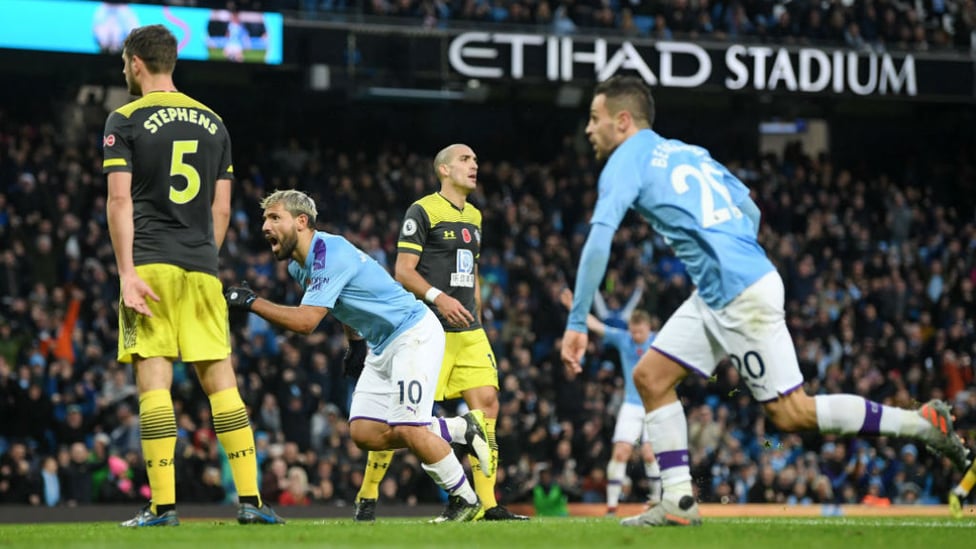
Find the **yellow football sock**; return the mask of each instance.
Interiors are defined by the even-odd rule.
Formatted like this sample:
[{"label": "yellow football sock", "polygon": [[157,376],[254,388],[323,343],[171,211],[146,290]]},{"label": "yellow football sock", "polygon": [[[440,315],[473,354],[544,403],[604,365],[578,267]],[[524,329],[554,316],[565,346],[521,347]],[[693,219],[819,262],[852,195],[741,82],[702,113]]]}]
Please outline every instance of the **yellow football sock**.
[{"label": "yellow football sock", "polygon": [[492,474],[486,478],[481,471],[481,464],[475,456],[470,455],[469,460],[471,465],[475,491],[482,503],[483,509],[488,510],[498,505],[495,495],[495,486],[497,473],[498,453],[498,449],[495,434],[496,419],[485,417],[486,431],[491,452],[491,458],[494,463],[491,469]]},{"label": "yellow football sock", "polygon": [[171,394],[168,388],[144,392],[139,399],[140,432],[142,449],[152,496],[151,511],[156,514],[158,505],[174,505],[176,501],[174,458],[177,435],[177,430]]},{"label": "yellow football sock", "polygon": [[226,453],[239,497],[257,497],[258,507],[262,506],[257,481],[257,465],[254,438],[245,406],[236,387],[216,392],[209,396],[211,405],[214,428],[218,438]]},{"label": "yellow football sock", "polygon": [[364,499],[378,499],[378,493],[379,485],[382,481],[393,459],[394,453],[393,449],[383,451],[370,451],[368,454],[367,463],[363,478],[363,481],[356,498],[357,500]]},{"label": "yellow football sock", "polygon": [[960,482],[958,488],[963,494],[968,495],[976,484],[976,471],[973,466],[969,468]]}]

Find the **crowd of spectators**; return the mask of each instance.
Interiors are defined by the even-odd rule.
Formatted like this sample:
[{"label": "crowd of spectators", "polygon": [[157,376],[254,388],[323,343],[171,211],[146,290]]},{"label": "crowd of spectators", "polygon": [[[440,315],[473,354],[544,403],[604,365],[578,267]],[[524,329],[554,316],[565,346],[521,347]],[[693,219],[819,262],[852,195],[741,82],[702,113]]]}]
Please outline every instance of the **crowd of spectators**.
[{"label": "crowd of spectators", "polygon": [[155,0],[159,3],[217,8],[275,10],[307,18],[364,16],[431,27],[444,27],[487,24],[528,26],[559,34],[580,33],[670,39],[759,41],[787,45],[817,45],[848,48],[861,51],[972,49],[976,43],[976,1],[970,0],[363,0]]},{"label": "crowd of spectators", "polygon": [[[140,452],[138,404],[131,366],[116,363],[118,282],[106,220],[100,125],[92,122],[78,134],[0,113],[0,502],[51,505],[146,501],[148,490]],[[905,408],[938,396],[953,403],[959,429],[968,441],[976,438],[976,387],[973,380],[976,304],[976,230],[971,193],[948,201],[921,169],[894,173],[846,168],[791,146],[784,154],[727,163],[752,189],[763,214],[760,238],[786,281],[788,317],[809,393],[849,392]],[[557,352],[566,314],[557,296],[571,282],[596,196],[597,165],[580,135],[569,135],[555,158],[515,164],[499,158],[481,158],[478,189],[469,199],[485,213],[480,267],[484,323],[498,360],[501,408],[497,436],[500,449],[499,502],[529,501],[537,474],[543,470],[575,501],[602,502],[615,414],[622,400],[622,382],[613,354],[601,354],[594,340],[581,380],[566,381]],[[702,501],[796,503],[939,502],[958,478],[947,462],[901,439],[843,440],[815,435],[783,435],[768,424],[734,369],[725,363],[710,380],[691,377],[679,389],[688,411],[693,474]],[[310,337],[283,332],[252,315],[231,318],[234,363],[254,427],[265,499],[283,504],[350,504],[359,485],[366,455],[350,441],[346,418],[351,383],[341,376],[342,330],[328,318]],[[399,223],[410,202],[435,188],[429,151],[415,151],[403,143],[375,153],[319,147],[306,136],[298,136],[238,163],[231,225],[221,252],[221,279],[227,285],[245,280],[274,302],[298,303],[301,293],[261,237],[259,198],[277,188],[301,188],[317,199],[321,228],[345,236],[390,270],[394,266]],[[629,216],[615,237],[610,268],[601,290],[608,314],[622,309],[637,294],[643,309],[664,320],[692,290],[682,265],[644,222]],[[178,501],[231,502],[235,497],[225,458],[214,436],[209,407],[191,369],[177,362],[173,390],[178,429]],[[409,504],[443,499],[411,455],[395,461],[380,490],[384,500]],[[637,457],[630,464],[623,501],[642,501],[647,489]],[[974,181],[971,150],[950,165],[954,181]],[[457,403],[445,403],[436,413],[455,413]]]}]

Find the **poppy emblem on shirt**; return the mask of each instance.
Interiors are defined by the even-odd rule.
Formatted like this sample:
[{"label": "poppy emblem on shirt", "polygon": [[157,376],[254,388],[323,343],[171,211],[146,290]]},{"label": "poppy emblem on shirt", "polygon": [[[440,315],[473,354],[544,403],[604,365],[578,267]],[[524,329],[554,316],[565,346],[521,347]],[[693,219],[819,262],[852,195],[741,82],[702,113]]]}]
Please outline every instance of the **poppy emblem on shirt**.
[{"label": "poppy emblem on shirt", "polygon": [[465,243],[470,243],[471,241],[471,235],[470,231],[466,228],[462,228],[462,238]]},{"label": "poppy emblem on shirt", "polygon": [[114,134],[110,134],[103,137],[103,146],[107,147],[111,147],[114,146],[115,142],[115,136]]}]

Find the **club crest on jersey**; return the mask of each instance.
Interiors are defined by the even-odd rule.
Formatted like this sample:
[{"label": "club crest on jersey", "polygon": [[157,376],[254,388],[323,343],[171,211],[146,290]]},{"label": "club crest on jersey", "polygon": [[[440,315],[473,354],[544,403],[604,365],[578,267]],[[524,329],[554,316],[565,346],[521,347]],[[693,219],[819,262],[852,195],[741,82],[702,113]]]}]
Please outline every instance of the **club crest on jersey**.
[{"label": "club crest on jersey", "polygon": [[115,142],[115,135],[113,134],[108,134],[103,137],[103,146],[106,147],[110,147],[114,146]]},{"label": "club crest on jersey", "polygon": [[470,243],[471,241],[471,235],[470,231],[466,228],[462,228],[462,238],[465,243]]}]

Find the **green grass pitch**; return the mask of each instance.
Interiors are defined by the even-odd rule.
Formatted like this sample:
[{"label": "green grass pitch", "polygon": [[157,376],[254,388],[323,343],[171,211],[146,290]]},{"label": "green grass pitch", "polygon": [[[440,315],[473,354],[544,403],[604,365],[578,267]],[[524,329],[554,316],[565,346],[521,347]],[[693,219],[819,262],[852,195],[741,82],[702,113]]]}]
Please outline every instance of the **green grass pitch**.
[{"label": "green grass pitch", "polygon": [[189,548],[206,547],[214,549],[256,547],[283,549],[294,547],[361,548],[472,548],[595,549],[625,547],[704,548],[772,548],[783,549],[847,547],[912,548],[936,549],[970,545],[976,522],[936,518],[894,517],[890,518],[801,518],[709,519],[700,528],[624,528],[610,518],[538,518],[522,523],[429,524],[418,519],[385,519],[372,524],[358,524],[348,520],[294,520],[283,526],[240,526],[232,521],[200,520],[187,521],[175,528],[122,529],[115,523],[73,523],[0,525],[0,547],[62,548],[126,548],[145,549],[159,547]]}]

